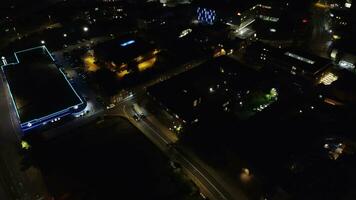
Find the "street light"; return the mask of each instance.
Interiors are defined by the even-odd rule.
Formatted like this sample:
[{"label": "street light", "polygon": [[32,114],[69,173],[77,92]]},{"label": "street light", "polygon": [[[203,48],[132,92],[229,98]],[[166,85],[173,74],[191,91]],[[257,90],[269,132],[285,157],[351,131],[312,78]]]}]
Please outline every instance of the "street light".
[{"label": "street light", "polygon": [[90,31],[89,30],[89,28],[87,27],[83,27],[83,31],[86,32]]},{"label": "street light", "polygon": [[252,175],[249,169],[247,168],[243,168],[241,172],[240,177],[241,181],[245,183],[250,182],[252,178]]},{"label": "street light", "polygon": [[65,32],[63,35],[63,37],[67,37],[68,36]]},{"label": "street light", "polygon": [[45,44],[46,42],[43,40],[41,40],[41,44]]},{"label": "street light", "polygon": [[23,140],[22,139],[21,144],[22,149],[29,150],[27,149],[31,149],[29,148],[31,147],[29,143]]}]

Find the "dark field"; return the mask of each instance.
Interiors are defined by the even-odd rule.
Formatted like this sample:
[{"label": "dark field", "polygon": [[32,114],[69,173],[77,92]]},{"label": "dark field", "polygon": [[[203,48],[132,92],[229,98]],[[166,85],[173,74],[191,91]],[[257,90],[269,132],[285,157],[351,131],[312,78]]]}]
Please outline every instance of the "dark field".
[{"label": "dark field", "polygon": [[80,128],[69,133],[64,137],[54,140],[42,145],[35,145],[32,153],[34,162],[37,163],[43,174],[50,193],[56,198],[69,200],[76,199],[149,199],[156,200],[195,199],[192,184],[188,181],[178,172],[173,172],[166,157],[152,144],[134,127],[127,121],[120,118],[114,119],[107,119],[103,122]]}]

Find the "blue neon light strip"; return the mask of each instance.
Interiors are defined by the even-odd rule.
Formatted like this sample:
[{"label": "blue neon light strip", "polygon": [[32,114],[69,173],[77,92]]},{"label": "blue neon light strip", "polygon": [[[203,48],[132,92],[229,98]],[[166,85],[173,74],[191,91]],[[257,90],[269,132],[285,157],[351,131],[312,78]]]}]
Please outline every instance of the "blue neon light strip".
[{"label": "blue neon light strip", "polygon": [[[3,67],[8,66],[10,65],[3,65],[5,66],[1,66],[2,71],[5,76],[4,75],[4,79],[6,82],[7,87],[10,94],[11,99],[13,107],[15,108],[16,114],[18,118],[19,119],[20,119],[17,107],[15,101],[13,97],[12,92],[10,88],[7,80],[6,77]],[[14,64],[9,64],[12,65]]]},{"label": "blue neon light strip", "polygon": [[130,40],[121,44],[119,45],[123,47],[133,44],[134,42],[135,44],[135,40]]},{"label": "blue neon light strip", "polygon": [[[84,102],[70,83],[64,73],[60,68],[59,70],[73,91],[80,101],[81,103],[77,104],[51,114],[38,119],[34,119],[30,121],[26,122],[20,124],[21,128],[24,132],[30,130],[43,124],[44,123],[48,122],[53,118],[58,117],[62,117],[66,116],[70,114],[70,109],[74,109],[74,107],[84,104]],[[55,60],[49,51],[46,46],[38,46],[40,47],[36,47],[20,51],[15,52],[14,54],[17,61],[17,63],[11,63],[0,67],[5,75],[5,73],[3,69],[3,67],[13,65],[19,64],[20,62],[17,56],[17,54],[33,50],[40,48],[45,49],[48,54],[54,63]],[[12,94],[12,92],[9,86],[7,81],[6,80],[8,89],[9,90],[13,105],[15,109],[18,118],[20,121],[20,119],[16,104]],[[33,125],[29,127],[28,125],[29,123],[33,124]]]},{"label": "blue neon light strip", "polygon": [[[29,127],[29,126],[26,125],[28,124],[23,125],[22,123],[21,125],[21,129],[25,132],[31,130],[35,128],[43,125],[43,123],[48,123],[53,119],[50,119],[36,123]],[[55,117],[59,118],[62,118],[71,114],[72,113],[65,113],[65,114],[57,116]]]},{"label": "blue neon light strip", "polygon": [[[59,70],[62,74],[65,79],[70,87],[71,87],[72,90],[76,95],[81,102],[82,103],[73,106],[73,107],[79,105],[83,104],[84,102],[73,87],[70,82],[67,78],[64,72],[60,69]],[[55,62],[55,59],[54,59],[49,51],[46,46],[42,46],[47,52],[50,56],[53,62]]]},{"label": "blue neon light strip", "polygon": [[34,124],[39,122],[48,120],[54,118],[58,117],[58,115],[60,115],[69,111],[72,107],[68,107],[68,108],[62,110],[49,115],[43,117],[38,119],[34,119],[30,121],[22,123],[21,122],[21,126],[24,126],[28,124],[29,123]]},{"label": "blue neon light strip", "polygon": [[23,53],[24,52],[31,51],[37,49],[42,48],[42,49],[46,47],[44,46],[38,46],[36,47],[35,47],[23,50],[15,52],[15,54]]},{"label": "blue neon light strip", "polygon": [[73,92],[74,92],[81,102],[80,104],[76,104],[79,105],[84,103],[84,102],[73,87],[70,83],[69,81],[62,70],[60,68],[59,70],[62,74],[67,82],[71,88]]}]

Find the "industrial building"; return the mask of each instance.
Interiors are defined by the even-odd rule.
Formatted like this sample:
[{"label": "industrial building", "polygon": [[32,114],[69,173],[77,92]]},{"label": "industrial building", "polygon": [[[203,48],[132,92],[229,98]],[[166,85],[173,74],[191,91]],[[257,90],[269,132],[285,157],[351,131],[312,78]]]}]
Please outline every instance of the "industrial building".
[{"label": "industrial building", "polygon": [[309,23],[309,15],[307,12],[296,9],[293,3],[277,2],[269,2],[261,1],[261,3],[256,4],[249,9],[239,14],[241,15],[241,22],[240,26],[236,31],[236,36],[240,38],[245,39],[249,37],[253,37],[264,42],[269,43],[274,46],[290,46],[294,38],[303,35],[307,32]]},{"label": "industrial building", "polygon": [[268,65],[273,67],[276,70],[282,71],[291,74],[289,75],[300,77],[306,80],[310,81],[314,83],[318,83],[325,73],[329,67],[331,67],[332,63],[330,60],[326,59],[298,50],[293,49],[289,49],[283,50],[275,49],[275,51],[270,54],[270,57],[265,58]]},{"label": "industrial building", "polygon": [[2,66],[2,70],[5,76],[10,94],[23,132],[51,123],[59,121],[64,117],[73,114],[78,113],[85,108],[86,104],[75,90],[67,79],[63,71],[56,66],[53,57],[45,46],[41,46],[17,52],[14,55],[17,62]]},{"label": "industrial building", "polygon": [[289,48],[285,49],[281,49],[272,47],[264,44],[260,42],[257,42],[250,45],[247,49],[247,56],[249,60],[261,64],[265,66],[267,70],[282,74],[284,78],[285,77],[300,79],[302,82],[307,83],[318,84],[321,79],[328,73],[330,68],[332,65],[332,61],[309,53],[302,50]]}]

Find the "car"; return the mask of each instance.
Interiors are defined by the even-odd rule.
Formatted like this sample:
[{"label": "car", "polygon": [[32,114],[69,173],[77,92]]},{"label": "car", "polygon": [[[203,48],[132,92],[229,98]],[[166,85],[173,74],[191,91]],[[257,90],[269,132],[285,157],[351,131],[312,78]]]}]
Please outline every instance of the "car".
[{"label": "car", "polygon": [[140,119],[140,117],[136,114],[134,114],[133,117],[135,121],[139,121]]},{"label": "car", "polygon": [[208,200],[208,197],[207,199],[206,195],[203,194],[205,193],[200,192],[199,194],[203,199]]},{"label": "car", "polygon": [[180,163],[174,161],[170,161],[170,164],[173,169],[181,169],[182,167]]},{"label": "car", "polygon": [[115,107],[115,104],[111,104],[106,107],[108,111],[110,109],[111,109]]}]

